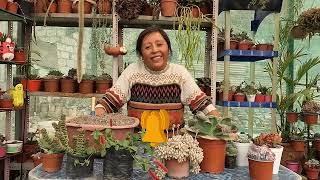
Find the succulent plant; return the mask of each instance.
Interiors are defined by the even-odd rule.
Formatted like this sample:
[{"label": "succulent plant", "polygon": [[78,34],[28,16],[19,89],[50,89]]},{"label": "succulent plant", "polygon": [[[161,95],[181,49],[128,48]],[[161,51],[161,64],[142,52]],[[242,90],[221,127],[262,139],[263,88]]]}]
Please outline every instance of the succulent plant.
[{"label": "succulent plant", "polygon": [[95,80],[96,77],[94,75],[84,74],[82,78],[82,80]]},{"label": "succulent plant", "polygon": [[320,168],[320,164],[318,160],[314,159],[311,159],[309,160],[304,164],[308,167],[314,169],[319,169]]},{"label": "succulent plant", "polygon": [[28,77],[29,80],[39,80],[40,78],[40,76],[36,74],[29,74]]},{"label": "succulent plant", "polygon": [[252,144],[249,149],[248,152],[248,158],[253,160],[262,161],[274,161],[275,159],[275,154],[267,147],[269,146],[264,145],[260,146],[253,144]]},{"label": "succulent plant", "polygon": [[226,151],[227,156],[237,156],[238,151],[237,148],[233,142],[231,142],[227,144]]},{"label": "succulent plant", "polygon": [[109,74],[105,73],[103,73],[103,74],[97,77],[96,79],[99,80],[112,80],[112,78]]},{"label": "succulent plant", "polygon": [[134,19],[138,17],[142,9],[143,5],[143,4],[142,0],[118,0],[116,6],[115,6],[117,14],[123,19],[127,19],[129,20]]},{"label": "succulent plant", "polygon": [[62,78],[63,75],[64,74],[57,70],[50,70],[48,74],[42,78],[47,79],[58,79]]},{"label": "succulent plant", "polygon": [[46,130],[47,129],[41,129],[40,132],[40,137],[38,141],[38,143],[41,149],[46,153],[53,154],[57,153],[61,153],[65,151],[65,147],[60,143],[60,141],[57,136],[51,137],[48,134]]},{"label": "succulent plant", "polygon": [[71,70],[70,68],[66,77],[65,75],[65,78],[70,79],[76,79],[77,77],[77,69],[73,68],[71,68]]},{"label": "succulent plant", "polygon": [[320,112],[320,104],[315,101],[305,101],[304,103],[303,101],[302,111],[306,113],[316,113]]},{"label": "succulent plant", "polygon": [[282,139],[280,135],[275,133],[267,134],[263,134],[263,133],[253,139],[254,144],[258,145],[259,146],[265,145],[269,147],[270,148],[274,148],[279,146],[279,145],[282,141]]}]

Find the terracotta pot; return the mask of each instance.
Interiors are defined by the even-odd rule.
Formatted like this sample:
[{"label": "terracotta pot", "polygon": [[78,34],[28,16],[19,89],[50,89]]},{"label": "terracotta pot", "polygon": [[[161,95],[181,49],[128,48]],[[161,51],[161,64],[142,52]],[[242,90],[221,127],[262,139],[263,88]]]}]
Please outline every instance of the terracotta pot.
[{"label": "terracotta pot", "polygon": [[178,179],[186,177],[190,176],[189,175],[190,162],[188,161],[186,161],[179,163],[178,160],[174,159],[170,160],[167,160],[166,162],[166,166],[168,170],[168,176],[172,178]]},{"label": "terracotta pot", "polygon": [[317,139],[313,141],[313,147],[318,151],[320,151],[320,139]]},{"label": "terracotta pot", "polygon": [[112,86],[112,80],[98,80],[94,81],[96,82],[96,93],[105,94],[107,89],[111,88]]},{"label": "terracotta pot", "polygon": [[64,154],[60,153],[61,154],[42,154],[41,157],[43,166],[43,170],[50,173],[58,171],[61,169],[62,162]]},{"label": "terracotta pot", "polygon": [[201,172],[205,172],[218,174],[223,172],[224,171],[225,159],[226,141],[222,140],[210,140],[202,138],[197,138],[199,145],[203,150],[204,159],[203,160],[200,165],[201,171]]},{"label": "terracotta pot", "polygon": [[97,5],[98,9],[98,13],[101,14],[111,14],[112,5],[110,1],[108,0],[98,0]]},{"label": "terracotta pot", "polygon": [[44,91],[47,92],[59,92],[59,79],[45,79],[43,80],[44,86]]},{"label": "terracotta pot", "polygon": [[272,96],[270,95],[266,95],[265,98],[265,102],[272,102]]},{"label": "terracotta pot", "polygon": [[296,173],[300,172],[299,171],[299,167],[300,165],[299,161],[298,161],[288,160],[290,161],[286,161],[286,167]]},{"label": "terracotta pot", "polygon": [[7,3],[8,3],[7,0],[0,0],[0,9],[6,9]]},{"label": "terracotta pot", "polygon": [[19,51],[15,51],[14,58],[16,64],[24,64],[26,59],[26,56],[23,50],[17,50]]},{"label": "terracotta pot", "polygon": [[6,146],[0,146],[0,158],[7,156],[6,155]]},{"label": "terracotta pot", "polygon": [[149,5],[146,5],[142,11],[143,16],[144,15],[151,16],[155,16],[156,15],[155,8]]},{"label": "terracotta pot", "polygon": [[202,14],[207,15],[205,14],[210,14],[209,11],[209,9],[208,8],[204,6],[200,6],[200,10]]},{"label": "terracotta pot", "polygon": [[24,158],[23,162],[25,162],[31,159],[32,159],[31,156],[31,155],[36,153],[39,146],[36,144],[24,144],[23,147],[23,160]]},{"label": "terracotta pot", "polygon": [[31,92],[34,91],[40,91],[41,89],[41,84],[42,80],[22,80],[22,83],[25,91],[26,89]]},{"label": "terracotta pot", "polygon": [[95,92],[94,91],[94,81],[92,80],[82,80],[79,84],[79,92],[82,93],[86,94],[91,93]]},{"label": "terracotta pot", "polygon": [[55,3],[53,2],[49,8],[49,13],[56,13],[57,11],[57,7],[58,7],[57,3]]},{"label": "terracotta pot", "polygon": [[305,151],[305,144],[304,140],[292,140],[290,143],[293,149],[296,151],[302,152]]},{"label": "terracotta pot", "polygon": [[272,178],[273,172],[272,174],[273,168],[273,161],[258,161],[250,159],[248,159],[249,163],[249,171],[251,179],[256,180],[272,180]]},{"label": "terracotta pot", "polygon": [[230,40],[230,49],[231,49],[233,50],[238,49],[239,42],[235,40]]},{"label": "terracotta pot", "polygon": [[307,176],[308,179],[313,180],[318,180],[319,171],[320,171],[319,169],[317,169],[306,167],[305,169]]},{"label": "terracotta pot", "polygon": [[240,102],[244,102],[246,97],[245,94],[241,94],[238,93],[234,94],[234,100]]},{"label": "terracotta pot", "polygon": [[111,47],[110,45],[106,44],[104,44],[104,50],[107,55],[115,56],[124,55],[127,53],[127,52],[124,47],[116,46],[118,47]]},{"label": "terracotta pot", "polygon": [[[91,14],[92,10],[92,4],[89,2],[88,1],[84,1],[84,14]],[[78,13],[78,6],[79,2],[78,4],[79,1],[76,2],[72,4],[72,12],[77,13]]]},{"label": "terracotta pot", "polygon": [[160,2],[161,14],[162,16],[171,17],[175,15],[176,8],[177,4],[177,0],[161,0]]},{"label": "terracotta pot", "polygon": [[141,119],[141,114],[146,110],[158,110],[163,109],[167,111],[169,115],[170,122],[170,126],[171,128],[173,124],[178,124],[182,125],[184,122],[183,118],[184,112],[184,108],[182,104],[180,103],[157,104],[144,103],[129,101],[127,106],[128,116],[133,117],[137,117],[135,118]]},{"label": "terracotta pot", "polygon": [[286,112],[287,121],[290,123],[294,123],[297,122],[298,118],[298,113],[294,112]]},{"label": "terracotta pot", "polygon": [[200,14],[200,9],[196,7],[192,7],[192,14],[193,18],[198,18]]},{"label": "terracotta pot", "polygon": [[257,50],[263,51],[267,51],[268,49],[268,44],[257,44],[256,47]]},{"label": "terracotta pot", "polygon": [[13,100],[11,99],[0,99],[0,110],[1,108],[5,109],[9,109],[13,108]]},{"label": "terracotta pot", "polygon": [[274,45],[272,44],[268,44],[267,49],[269,51],[273,51],[273,49]]},{"label": "terracotta pot", "polygon": [[[299,161],[300,161],[304,159],[304,152],[302,151],[295,151],[291,145],[290,143],[282,143],[280,144],[284,147],[283,154],[281,160],[281,164],[284,165],[286,165],[286,161],[292,160]],[[301,163],[299,167],[299,171],[300,173],[302,169],[301,167]]]},{"label": "terracotta pot", "polygon": [[77,84],[75,80],[71,79],[60,79],[60,82],[61,92],[68,93],[74,93],[76,92],[76,88]]},{"label": "terracotta pot", "polygon": [[265,102],[265,95],[257,94],[256,94],[255,98],[255,102]]},{"label": "terracotta pot", "polygon": [[318,118],[318,114],[314,113],[303,113],[304,119],[304,121],[305,123],[310,125],[317,124]]},{"label": "terracotta pot", "polygon": [[239,44],[239,50],[247,50],[251,49],[252,45],[253,47],[253,42],[249,41],[241,41]]},{"label": "terracotta pot", "polygon": [[58,2],[58,13],[71,13],[72,7],[72,2],[69,0],[61,0],[59,1]]},{"label": "terracotta pot", "polygon": [[47,8],[46,1],[44,0],[36,0],[34,4],[34,12],[37,13],[42,13],[46,12]]},{"label": "terracotta pot", "polygon": [[[234,96],[234,93],[229,93],[228,96],[228,100],[226,101],[232,101]],[[219,92],[219,99],[220,101],[224,101],[223,98],[223,92]]]},{"label": "terracotta pot", "polygon": [[16,14],[18,9],[18,4],[15,2],[8,2],[7,5],[7,10],[12,13]]},{"label": "terracotta pot", "polygon": [[297,39],[303,39],[307,37],[307,33],[305,29],[300,26],[294,26],[291,31],[291,36]]}]

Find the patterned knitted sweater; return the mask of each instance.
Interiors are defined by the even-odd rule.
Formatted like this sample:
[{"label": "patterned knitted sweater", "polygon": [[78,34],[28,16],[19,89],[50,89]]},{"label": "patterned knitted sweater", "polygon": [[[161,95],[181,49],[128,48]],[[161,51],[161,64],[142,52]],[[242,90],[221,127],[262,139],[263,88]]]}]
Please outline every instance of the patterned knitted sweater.
[{"label": "patterned knitted sweater", "polygon": [[211,103],[210,99],[202,92],[193,79],[191,75],[183,66],[175,64],[169,63],[163,71],[152,71],[145,67],[145,66],[141,61],[130,65],[125,69],[113,87],[106,91],[106,93],[104,97],[98,101],[97,107],[103,107],[108,113],[117,112],[123,105],[129,101],[136,102],[156,104],[181,103],[184,105],[188,105],[193,113],[199,111],[203,111],[205,114],[215,109],[215,108]]}]

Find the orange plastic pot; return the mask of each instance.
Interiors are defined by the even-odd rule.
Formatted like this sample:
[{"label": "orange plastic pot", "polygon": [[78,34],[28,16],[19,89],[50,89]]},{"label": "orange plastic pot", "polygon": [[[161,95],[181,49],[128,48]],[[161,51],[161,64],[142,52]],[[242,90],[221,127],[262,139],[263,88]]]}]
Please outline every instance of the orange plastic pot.
[{"label": "orange plastic pot", "polygon": [[257,50],[263,51],[267,51],[268,49],[268,44],[257,44],[256,47]]},{"label": "orange plastic pot", "polygon": [[246,97],[245,94],[234,94],[234,100],[240,102],[244,102]]},{"label": "orange plastic pot", "polygon": [[256,180],[272,180],[273,170],[273,161],[258,161],[250,159],[248,159],[249,163],[249,172],[251,179]]},{"label": "orange plastic pot", "polygon": [[49,9],[49,13],[56,13],[57,11],[57,7],[58,7],[57,3],[52,3]]},{"label": "orange plastic pot", "polygon": [[16,64],[24,64],[26,59],[26,58],[25,54],[23,50],[17,50],[19,51],[15,51],[14,58]]},{"label": "orange plastic pot", "polygon": [[60,82],[61,92],[68,93],[72,93],[76,92],[76,90],[77,84],[75,80],[71,79],[60,79]]},{"label": "orange plastic pot", "polygon": [[272,102],[272,96],[268,95],[266,95],[265,98],[265,102]]},{"label": "orange plastic pot", "polygon": [[127,53],[125,52],[124,52],[120,49],[123,48],[118,46],[116,47],[112,47],[107,44],[104,45],[104,50],[106,54],[114,56],[124,55]]},{"label": "orange plastic pot", "polygon": [[96,93],[98,93],[102,94],[106,93],[106,90],[110,88],[111,88],[112,84],[112,80],[97,80],[95,81],[96,83]]},{"label": "orange plastic pot", "polygon": [[230,40],[230,49],[234,49],[232,50],[238,49],[239,42],[235,40]]},{"label": "orange plastic pot", "polygon": [[13,108],[13,100],[11,99],[0,99],[0,108],[6,109],[10,109]]},{"label": "orange plastic pot", "polygon": [[58,13],[71,13],[72,9],[72,2],[69,0],[61,0],[59,1],[58,2]]},{"label": "orange plastic pot", "polygon": [[251,48],[253,45],[253,43],[249,41],[243,41],[239,43],[239,50],[247,50],[251,49]]},{"label": "orange plastic pot", "polygon": [[34,91],[40,91],[41,89],[41,84],[42,80],[22,80],[22,83],[25,91],[26,89],[31,92]]},{"label": "orange plastic pot", "polygon": [[18,9],[18,4],[15,2],[8,2],[7,5],[7,10],[12,13],[16,14]]},{"label": "orange plastic pot", "polygon": [[111,10],[112,6],[111,2],[108,0],[98,0],[97,5],[98,9],[98,13],[101,14],[111,14]]},{"label": "orange plastic pot", "polygon": [[255,102],[265,102],[265,95],[257,94],[255,97]]},{"label": "orange plastic pot", "polygon": [[318,180],[319,172],[320,170],[318,169],[311,168],[307,167],[305,167],[306,175],[307,173],[307,178],[311,180]]},{"label": "orange plastic pot", "polygon": [[43,80],[44,84],[44,91],[47,92],[59,92],[59,79],[45,79]]},{"label": "orange plastic pot", "polygon": [[176,8],[177,4],[177,0],[161,0],[160,3],[161,15],[167,17],[171,17],[175,15]]},{"label": "orange plastic pot", "polygon": [[287,121],[290,123],[292,123],[297,122],[298,118],[298,113],[294,112],[286,112]]},{"label": "orange plastic pot", "polygon": [[58,171],[61,169],[63,157],[65,155],[61,153],[59,154],[42,154],[41,157],[43,166],[43,170],[50,173]]},{"label": "orange plastic pot", "polygon": [[204,159],[203,160],[200,165],[201,171],[201,172],[205,172],[218,174],[224,172],[225,158],[226,145],[226,141],[222,140],[212,140],[201,138],[197,138],[199,145],[203,150]]}]

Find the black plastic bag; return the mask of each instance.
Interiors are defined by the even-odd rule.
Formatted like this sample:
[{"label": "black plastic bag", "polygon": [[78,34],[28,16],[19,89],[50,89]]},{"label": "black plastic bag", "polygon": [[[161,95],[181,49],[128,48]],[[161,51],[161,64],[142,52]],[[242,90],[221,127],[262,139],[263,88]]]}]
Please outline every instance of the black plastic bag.
[{"label": "black plastic bag", "polygon": [[78,157],[68,153],[67,155],[66,168],[66,173],[67,177],[74,178],[83,178],[92,176],[93,168],[93,161],[94,161],[93,157]]}]

